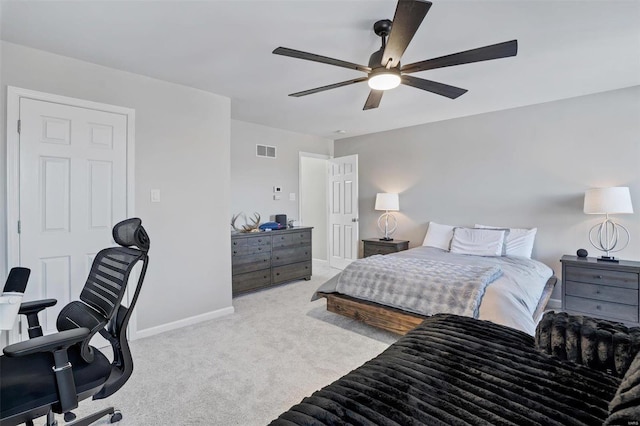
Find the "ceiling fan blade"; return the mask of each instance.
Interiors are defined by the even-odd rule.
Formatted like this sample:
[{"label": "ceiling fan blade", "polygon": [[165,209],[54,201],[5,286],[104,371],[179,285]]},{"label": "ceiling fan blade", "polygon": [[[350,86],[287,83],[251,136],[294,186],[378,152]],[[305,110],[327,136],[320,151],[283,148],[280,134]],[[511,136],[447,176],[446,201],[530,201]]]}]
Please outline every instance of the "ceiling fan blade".
[{"label": "ceiling fan blade", "polygon": [[305,52],[283,47],[278,47],[271,53],[301,59],[328,64],[355,70],[362,71],[367,73],[371,71],[370,67],[336,59],[311,53]]},{"label": "ceiling fan blade", "polygon": [[380,90],[371,90],[369,95],[365,103],[363,110],[367,110],[371,109],[378,108],[379,105],[384,91]]},{"label": "ceiling fan blade", "polygon": [[432,69],[477,62],[503,58],[512,56],[516,56],[518,48],[517,40],[510,41],[496,44],[474,49],[423,61],[405,65],[401,69],[402,73],[412,73]]},{"label": "ceiling fan blade", "polygon": [[362,82],[367,80],[367,76],[355,79],[341,82],[312,89],[294,93],[288,95],[294,97],[299,97],[308,95],[328,90],[357,83]]},{"label": "ceiling fan blade", "polygon": [[406,85],[421,89],[427,91],[443,96],[447,97],[451,99],[455,99],[468,91],[468,90],[456,87],[433,81],[404,75],[403,74],[401,82]]},{"label": "ceiling fan blade", "polygon": [[399,0],[397,6],[393,20],[391,29],[382,58],[382,66],[396,67],[399,63],[402,56],[422,22],[430,8],[432,3],[428,1],[414,0]]}]

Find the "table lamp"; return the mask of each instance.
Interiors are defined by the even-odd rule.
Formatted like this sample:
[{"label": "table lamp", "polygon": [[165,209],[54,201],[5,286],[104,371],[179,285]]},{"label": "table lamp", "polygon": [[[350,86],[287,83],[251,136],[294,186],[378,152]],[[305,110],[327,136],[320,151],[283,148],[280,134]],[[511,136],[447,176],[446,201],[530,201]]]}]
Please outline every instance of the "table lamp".
[{"label": "table lamp", "polygon": [[[605,255],[596,260],[602,261],[619,262],[610,253],[621,251],[628,245],[630,238],[630,232],[623,226],[614,222],[609,218],[609,214],[628,214],[633,213],[633,209],[631,201],[630,192],[628,187],[612,187],[608,188],[600,188],[590,189],[585,192],[584,205],[584,214],[605,214],[604,221],[592,227],[589,233],[589,239],[592,245],[599,250],[604,251]],[[619,244],[621,229],[626,235],[626,242],[621,247]]]},{"label": "table lamp", "polygon": [[379,240],[383,241],[394,241],[390,237],[395,231],[397,227],[397,219],[388,211],[399,211],[399,197],[397,193],[378,193],[376,197],[375,210],[386,211],[378,218],[378,228],[385,236]]}]

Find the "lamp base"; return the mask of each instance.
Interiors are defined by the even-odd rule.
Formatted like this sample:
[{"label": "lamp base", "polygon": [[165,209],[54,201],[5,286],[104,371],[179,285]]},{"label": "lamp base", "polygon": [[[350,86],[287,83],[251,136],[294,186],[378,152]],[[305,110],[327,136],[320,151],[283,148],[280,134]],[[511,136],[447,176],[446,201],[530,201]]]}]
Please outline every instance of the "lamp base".
[{"label": "lamp base", "polygon": [[389,237],[385,238],[381,238],[378,240],[383,241],[391,241],[395,240],[392,238],[388,238]]},{"label": "lamp base", "polygon": [[596,259],[598,261],[604,262],[619,263],[619,259],[617,259],[614,257],[605,256],[601,256]]}]

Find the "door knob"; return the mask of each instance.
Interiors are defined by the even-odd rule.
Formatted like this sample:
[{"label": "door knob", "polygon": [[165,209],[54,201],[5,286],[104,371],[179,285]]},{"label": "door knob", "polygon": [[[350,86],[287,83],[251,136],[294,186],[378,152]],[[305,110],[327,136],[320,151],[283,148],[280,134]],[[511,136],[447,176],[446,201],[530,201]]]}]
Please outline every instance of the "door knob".
[{"label": "door knob", "polygon": [[358,222],[358,218],[352,218],[352,220],[350,221],[354,222]]}]

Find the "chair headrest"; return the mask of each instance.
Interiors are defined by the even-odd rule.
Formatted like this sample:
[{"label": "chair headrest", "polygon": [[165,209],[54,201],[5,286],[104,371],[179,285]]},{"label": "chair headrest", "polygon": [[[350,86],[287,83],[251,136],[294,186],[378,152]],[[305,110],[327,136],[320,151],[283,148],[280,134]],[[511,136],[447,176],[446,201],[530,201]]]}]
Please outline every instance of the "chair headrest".
[{"label": "chair headrest", "polygon": [[11,292],[24,293],[25,291],[30,274],[30,269],[21,267],[15,267],[11,269],[4,286],[3,292]]},{"label": "chair headrest", "polygon": [[120,245],[126,247],[137,246],[141,251],[148,252],[150,245],[150,241],[149,237],[141,223],[141,219],[137,218],[131,218],[122,221],[115,225],[113,229],[113,239]]}]

